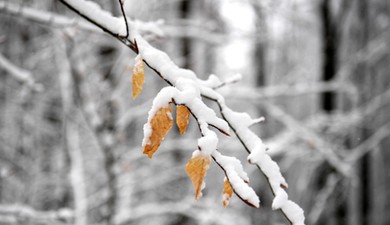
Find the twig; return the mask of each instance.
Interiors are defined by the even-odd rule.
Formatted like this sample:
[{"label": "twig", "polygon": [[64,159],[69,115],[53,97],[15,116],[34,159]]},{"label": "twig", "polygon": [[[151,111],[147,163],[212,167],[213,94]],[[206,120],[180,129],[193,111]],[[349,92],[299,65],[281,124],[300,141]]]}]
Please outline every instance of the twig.
[{"label": "twig", "polygon": [[355,148],[350,151],[350,155],[347,156],[346,161],[349,162],[355,162],[361,158],[363,156],[371,151],[384,139],[389,137],[390,133],[390,122],[382,126],[372,135],[366,140]]},{"label": "twig", "polygon": [[0,205],[0,221],[1,223],[4,215],[9,222],[15,222],[15,224],[19,224],[19,221],[27,220],[30,221],[40,221],[40,223],[51,224],[54,222],[58,222],[62,221],[70,224],[73,219],[73,211],[68,208],[63,208],[56,211],[40,211],[36,210],[29,206],[25,205],[13,204],[15,205]]},{"label": "twig", "polygon": [[32,74],[28,71],[20,68],[13,64],[0,53],[0,67],[1,67],[7,71],[11,75],[16,79],[22,82],[35,91],[39,92],[43,90],[43,86],[40,84],[36,83],[32,76]]},{"label": "twig", "polygon": [[57,34],[58,40],[55,51],[55,58],[59,72],[59,81],[61,92],[62,103],[65,117],[64,129],[65,143],[70,162],[70,182],[72,187],[75,212],[74,213],[75,224],[82,225],[88,225],[88,217],[87,213],[88,203],[87,190],[84,171],[84,159],[83,154],[80,148],[80,135],[77,123],[71,119],[74,115],[75,111],[75,102],[73,98],[74,95],[73,90],[74,83],[72,77],[71,66],[66,51],[66,45]]},{"label": "twig", "polygon": [[268,103],[261,103],[268,112],[276,119],[282,122],[290,129],[295,131],[299,133],[299,137],[309,142],[314,145],[320,154],[322,154],[329,163],[334,168],[341,174],[347,177],[351,176],[350,175],[350,166],[346,163],[341,160],[332,150],[331,144],[329,144],[311,130],[305,127],[288,114],[278,107],[272,104]]},{"label": "twig", "polygon": [[24,6],[23,7],[14,3],[9,2],[5,2],[1,1],[0,4],[0,11],[16,16],[44,24],[49,24],[56,27],[77,27],[89,31],[100,32],[102,31],[98,29],[93,25],[87,22],[75,19],[71,19],[67,17],[53,13]]},{"label": "twig", "polygon": [[128,38],[129,34],[129,26],[128,24],[126,15],[124,9],[124,1],[126,0],[118,0],[120,5],[121,11],[125,22],[126,28],[126,36],[124,37]]},{"label": "twig", "polygon": [[317,223],[320,218],[322,214],[327,208],[327,203],[329,198],[332,194],[337,186],[337,185],[341,179],[335,175],[334,176],[333,174],[328,177],[325,185],[322,189],[317,195],[317,197],[314,205],[311,210],[309,215],[308,218],[312,225],[313,224],[317,224]]},{"label": "twig", "polygon": [[349,94],[348,96],[352,98],[356,95],[357,91],[355,87],[348,83],[344,83],[336,81],[332,81],[328,82],[303,83],[299,83],[290,85],[285,84],[281,85],[268,86],[259,88],[239,88],[235,89],[234,94],[230,91],[221,92],[227,97],[232,98],[243,99],[241,98],[255,100],[271,98],[280,97],[286,97],[318,93],[330,91],[345,92]]}]

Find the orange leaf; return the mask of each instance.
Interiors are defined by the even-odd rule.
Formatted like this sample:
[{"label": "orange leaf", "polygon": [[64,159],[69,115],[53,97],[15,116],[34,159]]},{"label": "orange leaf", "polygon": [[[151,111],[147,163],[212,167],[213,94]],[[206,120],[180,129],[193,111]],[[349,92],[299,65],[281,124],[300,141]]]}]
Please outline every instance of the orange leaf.
[{"label": "orange leaf", "polygon": [[135,64],[133,69],[132,84],[132,88],[133,92],[132,96],[133,100],[141,93],[143,87],[144,81],[144,63],[142,57],[139,55],[138,55],[135,60]]},{"label": "orange leaf", "polygon": [[202,193],[204,178],[209,167],[210,163],[210,158],[201,154],[198,155],[194,157],[192,157],[186,165],[186,171],[192,182],[195,189],[196,199],[197,201],[202,195]]},{"label": "orange leaf", "polygon": [[155,114],[150,123],[152,131],[151,135],[148,142],[144,147],[143,153],[148,155],[150,159],[156,150],[157,152],[157,150],[161,143],[164,138],[171,128],[173,124],[172,119],[172,114],[171,116],[172,109],[170,105],[169,107],[165,108],[160,108]]},{"label": "orange leaf", "polygon": [[188,108],[187,107],[183,105],[179,105],[176,110],[176,123],[178,127],[181,134],[182,135],[184,135],[185,132],[189,122],[190,112]]},{"label": "orange leaf", "polygon": [[233,189],[228,179],[225,178],[223,189],[223,193],[222,198],[223,207],[224,207],[228,206],[230,198],[232,197],[233,193]]}]

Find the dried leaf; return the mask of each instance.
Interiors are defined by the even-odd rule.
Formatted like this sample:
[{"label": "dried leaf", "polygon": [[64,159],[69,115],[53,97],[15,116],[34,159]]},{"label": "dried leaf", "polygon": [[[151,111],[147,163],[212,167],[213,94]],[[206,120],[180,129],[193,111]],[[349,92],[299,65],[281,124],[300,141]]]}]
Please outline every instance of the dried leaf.
[{"label": "dried leaf", "polygon": [[202,195],[202,193],[204,178],[209,167],[210,163],[210,159],[209,157],[202,154],[200,154],[190,159],[188,163],[186,165],[186,171],[192,182],[195,189],[196,199],[197,201]]},{"label": "dried leaf", "polygon": [[154,153],[155,152],[156,152],[162,141],[173,125],[172,114],[171,115],[172,109],[170,105],[169,107],[165,108],[160,108],[155,114],[150,123],[152,131],[152,133],[147,144],[144,147],[143,153],[148,155],[150,159]]},{"label": "dried leaf", "polygon": [[229,203],[229,201],[231,198],[233,194],[233,189],[228,179],[225,178],[223,189],[223,193],[222,198],[223,207],[227,207]]},{"label": "dried leaf", "polygon": [[144,63],[142,57],[139,55],[138,55],[135,60],[135,64],[133,69],[132,84],[132,88],[133,92],[132,96],[133,100],[141,93],[143,87],[144,81]]},{"label": "dried leaf", "polygon": [[189,122],[190,113],[189,109],[185,106],[183,105],[179,105],[176,110],[176,123],[179,129],[181,135],[184,135],[185,132]]}]

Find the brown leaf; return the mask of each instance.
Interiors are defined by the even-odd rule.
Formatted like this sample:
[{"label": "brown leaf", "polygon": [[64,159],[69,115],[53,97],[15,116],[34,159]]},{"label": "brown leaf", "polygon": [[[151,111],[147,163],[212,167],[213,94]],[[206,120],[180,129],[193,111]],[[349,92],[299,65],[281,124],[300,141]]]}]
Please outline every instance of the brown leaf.
[{"label": "brown leaf", "polygon": [[185,106],[183,105],[179,105],[176,110],[176,123],[179,129],[181,135],[184,135],[185,132],[189,122],[190,113],[189,109]]},{"label": "brown leaf", "polygon": [[155,114],[150,123],[152,131],[152,133],[150,137],[149,136],[149,141],[144,147],[143,153],[148,155],[150,159],[156,150],[157,152],[157,150],[161,143],[164,138],[171,128],[173,124],[171,112],[172,112],[172,109],[170,105],[169,107],[165,108],[160,108]]},{"label": "brown leaf", "polygon": [[229,203],[229,201],[233,194],[233,189],[228,179],[225,178],[223,189],[223,193],[222,198],[223,207],[227,207]]},{"label": "brown leaf", "polygon": [[132,84],[132,88],[133,92],[132,96],[133,100],[141,93],[143,87],[144,81],[144,63],[142,57],[139,55],[138,55],[135,60],[135,64],[133,69]]},{"label": "brown leaf", "polygon": [[202,195],[202,187],[204,180],[204,178],[209,167],[210,163],[210,158],[202,154],[200,154],[190,159],[188,163],[186,165],[186,171],[192,182],[195,189],[196,199],[197,201]]}]

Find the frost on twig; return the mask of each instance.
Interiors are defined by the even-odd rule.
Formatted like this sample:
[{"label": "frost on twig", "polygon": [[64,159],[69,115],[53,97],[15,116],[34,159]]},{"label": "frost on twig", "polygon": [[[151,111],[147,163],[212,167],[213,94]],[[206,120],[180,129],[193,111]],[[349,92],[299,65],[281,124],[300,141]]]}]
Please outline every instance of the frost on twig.
[{"label": "frost on twig", "polygon": [[[100,9],[95,3],[77,0],[61,0],[69,7],[125,44],[142,57],[146,65],[154,71],[171,86],[162,89],[157,95],[149,112],[148,120],[144,128],[144,134],[143,147],[147,146],[155,134],[151,123],[161,109],[172,103],[186,106],[198,124],[202,136],[198,141],[198,150],[194,153],[195,157],[201,154],[204,158],[211,157],[222,168],[234,191],[244,202],[255,207],[259,207],[259,200],[256,194],[248,184],[249,180],[243,169],[240,161],[234,157],[222,155],[217,149],[218,145],[218,137],[212,128],[216,128],[223,133],[229,134],[230,127],[250,154],[248,158],[251,164],[256,164],[266,176],[275,197],[273,204],[273,209],[280,209],[286,217],[292,224],[299,225],[304,224],[304,217],[303,210],[296,204],[289,199],[285,190],[288,186],[280,171],[279,167],[265,151],[266,147],[258,136],[251,131],[249,127],[260,120],[252,119],[248,114],[235,112],[226,105],[224,97],[215,90],[223,84],[216,76],[212,76],[206,81],[199,80],[193,71],[180,68],[173,62],[166,53],[153,47],[136,31],[130,28],[128,36],[124,41],[123,37],[126,33],[126,27],[123,19],[114,17]],[[210,99],[218,104],[222,118],[217,117],[216,113],[202,101],[204,97]],[[164,112],[163,116],[171,117],[170,112]],[[198,187],[201,179],[197,179],[196,185]],[[204,186],[202,181],[200,191]],[[161,133],[157,136],[164,138]],[[137,40],[137,46],[133,41]],[[205,166],[200,166],[204,170]]]}]

